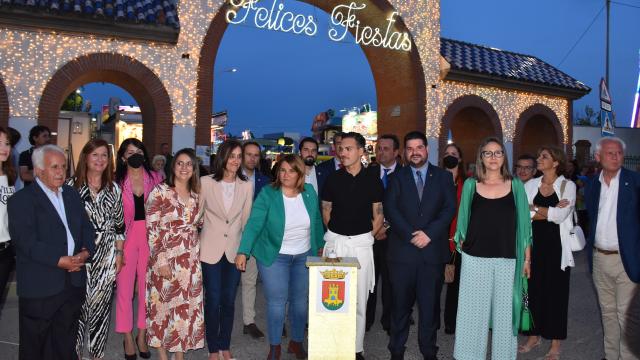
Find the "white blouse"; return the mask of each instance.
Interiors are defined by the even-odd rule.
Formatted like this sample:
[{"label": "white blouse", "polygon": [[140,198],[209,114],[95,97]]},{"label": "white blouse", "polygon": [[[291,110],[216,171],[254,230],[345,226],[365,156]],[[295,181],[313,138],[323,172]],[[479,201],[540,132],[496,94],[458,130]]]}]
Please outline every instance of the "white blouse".
[{"label": "white blouse", "polygon": [[235,181],[230,183],[224,181],[220,181],[221,186],[222,184],[223,200],[225,211],[228,213],[233,203],[234,196],[235,190]]},{"label": "white blouse", "polygon": [[285,210],[285,227],[282,245],[281,244],[280,254],[295,255],[306,253],[310,248],[310,219],[301,194],[293,198],[286,197],[283,193],[283,198]]}]

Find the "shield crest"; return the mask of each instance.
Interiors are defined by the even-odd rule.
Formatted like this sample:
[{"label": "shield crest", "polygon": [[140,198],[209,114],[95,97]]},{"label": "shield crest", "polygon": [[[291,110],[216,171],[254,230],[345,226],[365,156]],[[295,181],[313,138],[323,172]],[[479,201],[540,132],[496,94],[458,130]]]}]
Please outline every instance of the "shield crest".
[{"label": "shield crest", "polygon": [[345,295],[345,281],[322,281],[322,303],[325,308],[329,310],[334,311],[340,309],[344,305]]}]

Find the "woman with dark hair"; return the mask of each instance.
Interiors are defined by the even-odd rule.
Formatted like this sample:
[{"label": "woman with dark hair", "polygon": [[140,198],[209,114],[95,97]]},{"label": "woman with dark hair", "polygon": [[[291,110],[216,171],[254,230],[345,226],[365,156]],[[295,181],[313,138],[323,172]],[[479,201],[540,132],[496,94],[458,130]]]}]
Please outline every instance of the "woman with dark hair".
[{"label": "woman with dark hair", "polygon": [[[447,290],[445,299],[444,320],[446,334],[455,334],[456,325],[456,319],[460,280],[461,256],[458,255],[455,246],[454,237],[457,224],[457,216],[455,216],[451,222],[449,234],[449,246],[451,254],[451,259],[450,264],[454,266],[454,276],[453,281],[447,284]],[[466,178],[462,149],[457,145],[452,142],[445,147],[441,165],[452,174],[454,188],[457,194],[456,211],[459,206],[464,182]]]},{"label": "woman with dark hair", "polygon": [[50,141],[51,132],[48,127],[41,125],[37,125],[30,129],[28,141],[32,145],[31,148],[20,153],[19,160],[20,177],[24,184],[24,186],[30,185],[34,180],[32,157],[33,151],[39,147],[48,144]]},{"label": "woman with dark hair", "polygon": [[521,181],[512,177],[509,171],[506,151],[501,141],[493,136],[481,142],[476,158],[476,176],[466,180],[463,187],[459,209],[455,238],[457,249],[462,255],[459,303],[457,316],[454,358],[461,360],[486,359],[488,331],[491,325],[492,333],[491,358],[504,360],[517,359],[517,335],[521,324],[522,292],[530,272],[531,224],[526,192]]},{"label": "woman with dark hair", "polygon": [[148,327],[148,338],[150,346],[157,348],[161,360],[168,360],[167,351],[174,353],[176,360],[183,360],[185,351],[202,348],[204,344],[204,321],[203,310],[202,277],[199,259],[199,241],[197,228],[200,214],[199,202],[200,180],[196,157],[192,149],[183,149],[174,154],[166,181],[155,187],[147,199],[146,219],[151,253],[147,277]]},{"label": "woman with dark hair", "polygon": [[86,295],[81,311],[76,346],[77,357],[82,358],[86,332],[88,331],[89,352],[93,359],[103,359],[105,351],[111,315],[111,301],[114,289],[116,275],[123,266],[123,248],[125,237],[125,231],[121,189],[113,180],[113,159],[107,142],[101,139],[93,139],[84,146],[80,154],[74,177],[68,179],[67,184],[74,187],[78,192],[84,203],[85,209],[96,232],[95,245],[95,252],[92,256],[92,262],[86,265],[87,275]]},{"label": "woman with dark hair", "polygon": [[206,336],[210,360],[224,359],[228,360],[232,358],[230,350],[231,333],[233,328],[235,297],[240,278],[240,273],[234,264],[242,233],[250,214],[253,196],[253,186],[242,173],[241,166],[243,156],[241,144],[235,140],[227,140],[220,146],[212,168],[212,175],[202,177],[201,209],[204,213],[203,226],[200,236],[200,258],[202,267],[205,303],[205,318]]},{"label": "woman with dark hair", "polygon": [[[124,334],[124,350],[126,359],[136,359],[136,344],[141,357],[146,359],[150,357],[146,339],[146,308],[145,303],[147,266],[149,259],[149,248],[145,220],[145,202],[152,189],[161,181],[161,177],[150,169],[150,165],[148,153],[143,143],[136,138],[130,138],[123,141],[118,150],[116,170],[116,182],[122,187],[122,197],[126,235],[123,252],[125,261],[121,270],[116,277],[117,288],[116,297],[116,320],[115,331]],[[137,307],[137,326],[139,330],[135,343],[133,337],[133,307],[134,287],[137,283],[138,296]]]},{"label": "woman with dark hair", "polygon": [[541,337],[552,340],[550,348],[544,360],[559,360],[561,341],[567,338],[568,307],[571,267],[575,266],[570,244],[571,232],[573,228],[573,213],[576,197],[576,187],[573,181],[566,179],[563,175],[567,162],[564,152],[556,147],[549,146],[538,149],[537,168],[544,175],[530,180],[525,186],[531,211],[533,239],[536,245],[532,252],[532,273],[529,290],[529,301],[534,327],[526,334],[530,336],[526,343],[520,346],[519,353],[526,353],[541,344]]},{"label": "woman with dark hair", "polygon": [[311,184],[305,184],[305,164],[298,155],[288,154],[281,158],[276,165],[278,176],[272,186],[265,186],[256,199],[235,260],[238,270],[245,271],[248,257],[252,255],[256,258],[260,276],[263,282],[267,308],[268,333],[270,348],[268,359],[277,360],[281,357],[281,338],[285,317],[286,304],[289,303],[289,318],[291,322],[291,338],[288,348],[288,353],[294,353],[297,359],[307,359],[307,354],[303,346],[305,326],[307,318],[309,284],[306,263],[307,256],[317,254],[324,244],[324,231],[316,192]]},{"label": "woman with dark hair", "polygon": [[15,253],[11,241],[8,226],[7,201],[9,197],[13,195],[15,191],[16,173],[11,160],[11,156],[12,144],[9,133],[4,128],[0,127],[0,194],[1,198],[0,205],[0,295],[4,292],[9,276],[15,265]]}]

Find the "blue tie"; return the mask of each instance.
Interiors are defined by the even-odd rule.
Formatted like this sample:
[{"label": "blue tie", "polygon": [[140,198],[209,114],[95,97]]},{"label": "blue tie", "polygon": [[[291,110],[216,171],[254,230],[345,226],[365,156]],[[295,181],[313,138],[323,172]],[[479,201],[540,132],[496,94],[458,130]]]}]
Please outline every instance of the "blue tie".
[{"label": "blue tie", "polygon": [[419,198],[421,201],[424,185],[424,183],[421,172],[419,170],[415,172],[417,177],[416,184]]},{"label": "blue tie", "polygon": [[384,168],[383,170],[384,172],[382,178],[383,185],[386,190],[388,183],[388,173],[390,169]]}]

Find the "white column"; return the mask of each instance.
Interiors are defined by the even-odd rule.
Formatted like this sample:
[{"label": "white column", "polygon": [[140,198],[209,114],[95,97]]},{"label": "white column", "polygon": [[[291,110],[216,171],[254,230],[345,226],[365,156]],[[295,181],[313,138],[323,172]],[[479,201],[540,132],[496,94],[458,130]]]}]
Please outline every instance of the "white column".
[{"label": "white column", "polygon": [[514,160],[513,157],[513,142],[511,141],[505,141],[504,143],[508,158],[509,162],[508,167],[509,165],[509,169],[513,169]]},{"label": "white column", "polygon": [[184,148],[195,148],[195,127],[188,125],[173,125],[172,149],[172,153],[175,153],[180,150]]},{"label": "white column", "polygon": [[435,137],[428,137],[428,147],[429,151],[428,155],[428,159],[430,163],[436,166],[438,166],[439,162],[439,139]]}]

